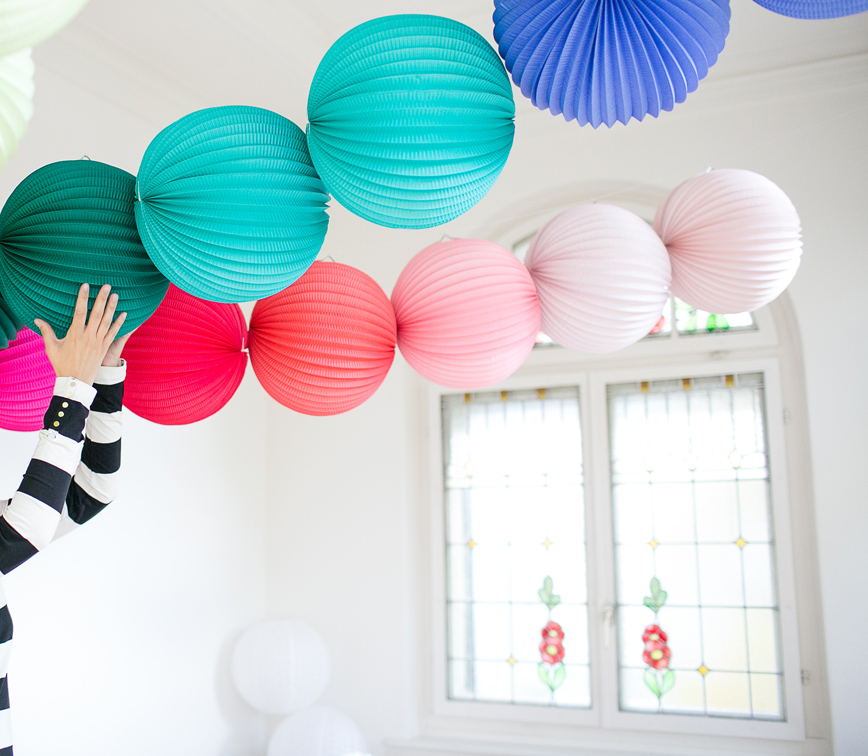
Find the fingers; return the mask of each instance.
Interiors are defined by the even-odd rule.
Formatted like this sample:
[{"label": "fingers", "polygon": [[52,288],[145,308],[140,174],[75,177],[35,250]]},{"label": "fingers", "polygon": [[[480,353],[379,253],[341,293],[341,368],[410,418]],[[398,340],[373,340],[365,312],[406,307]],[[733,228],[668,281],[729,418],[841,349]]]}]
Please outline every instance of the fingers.
[{"label": "fingers", "polygon": [[[110,348],[127,317],[127,312],[122,312],[115,320],[111,327],[106,335],[105,340]],[[118,340],[121,348],[131,334],[126,334],[125,336]]]},{"label": "fingers", "polygon": [[108,298],[104,313],[99,324],[97,332],[98,338],[104,339],[109,330],[112,325],[112,322],[118,301],[118,295],[113,293]]},{"label": "fingers", "polygon": [[98,332],[105,309],[111,287],[108,285],[103,285],[100,289],[92,308],[87,324],[87,328],[92,330]]},{"label": "fingers", "polygon": [[40,331],[47,347],[49,343],[55,343],[57,339],[54,331],[50,324],[40,319],[35,319],[34,323]]},{"label": "fingers", "polygon": [[74,310],[73,320],[70,328],[83,331],[85,328],[87,316],[87,309],[89,293],[89,285],[85,282],[79,289]]}]

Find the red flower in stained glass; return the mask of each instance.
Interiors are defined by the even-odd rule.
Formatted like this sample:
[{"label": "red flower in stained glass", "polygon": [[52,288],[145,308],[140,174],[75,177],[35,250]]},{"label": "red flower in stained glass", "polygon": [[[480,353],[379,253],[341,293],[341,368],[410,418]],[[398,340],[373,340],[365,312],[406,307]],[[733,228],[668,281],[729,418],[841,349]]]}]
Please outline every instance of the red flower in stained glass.
[{"label": "red flower in stained glass", "polygon": [[559,641],[557,644],[544,640],[540,644],[539,648],[543,661],[551,665],[557,664],[563,660],[566,651]]},{"label": "red flower in stained glass", "polygon": [[552,645],[561,645],[563,639],[565,634],[560,625],[553,621],[549,621],[545,627],[541,631],[542,638]]},{"label": "red flower in stained glass", "polygon": [[665,644],[668,639],[667,635],[657,624],[653,624],[646,627],[643,634],[642,639],[646,644],[650,641],[660,640]]},{"label": "red flower in stained glass", "polygon": [[665,643],[659,640],[651,640],[646,643],[643,658],[644,663],[656,670],[664,669],[669,666],[671,655],[671,651]]}]

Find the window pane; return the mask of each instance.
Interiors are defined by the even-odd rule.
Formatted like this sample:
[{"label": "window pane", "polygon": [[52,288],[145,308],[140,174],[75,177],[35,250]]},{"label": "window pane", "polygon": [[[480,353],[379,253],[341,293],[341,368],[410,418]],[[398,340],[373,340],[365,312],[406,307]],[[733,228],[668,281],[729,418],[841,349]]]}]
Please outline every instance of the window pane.
[{"label": "window pane", "polygon": [[675,312],[675,319],[677,331],[681,334],[689,335],[697,333],[705,333],[724,332],[734,330],[756,330],[756,325],[751,314],[747,312],[731,314],[713,314],[696,309],[679,299],[673,297],[672,301]]},{"label": "window pane", "polygon": [[442,401],[444,436],[444,489],[446,508],[447,607],[449,696],[453,699],[564,707],[590,707],[590,686],[582,454],[578,391],[577,387],[445,396]]},{"label": "window pane", "polygon": [[783,720],[785,716],[779,636],[779,617],[775,578],[762,374],[746,374],[707,378],[611,385],[608,389],[614,538],[615,544],[620,705],[622,710]]}]

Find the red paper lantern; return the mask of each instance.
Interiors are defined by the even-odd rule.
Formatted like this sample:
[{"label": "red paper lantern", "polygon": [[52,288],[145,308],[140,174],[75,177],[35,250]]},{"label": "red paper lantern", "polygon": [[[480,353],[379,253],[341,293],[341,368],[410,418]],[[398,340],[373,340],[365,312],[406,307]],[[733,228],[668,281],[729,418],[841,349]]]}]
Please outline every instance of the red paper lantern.
[{"label": "red paper lantern", "polygon": [[156,311],[131,337],[124,350],[128,366],[123,403],[137,415],[162,425],[182,425],[199,421],[217,412],[231,399],[241,382],[247,365],[246,345],[248,329],[239,305],[210,302],[199,299],[171,285],[165,298]]},{"label": "red paper lantern", "polygon": [[281,404],[300,413],[319,416],[340,414],[356,407],[368,399],[382,383],[393,362],[396,342],[396,322],[391,303],[377,283],[361,271],[346,265],[330,262],[314,262],[307,272],[295,283],[283,291],[256,303],[252,316],[250,331],[250,357],[255,373],[268,393]]},{"label": "red paper lantern", "polygon": [[43,428],[43,419],[53,392],[56,375],[45,353],[44,342],[40,335],[24,328],[6,349],[0,350],[0,428],[13,431],[33,431]]},{"label": "red paper lantern", "polygon": [[506,249],[489,241],[457,239],[431,245],[415,256],[401,273],[392,295],[398,326],[398,346],[410,365],[428,380],[451,388],[474,389],[493,384],[507,377],[520,367],[532,349],[540,327],[540,305],[531,275],[518,259]]}]

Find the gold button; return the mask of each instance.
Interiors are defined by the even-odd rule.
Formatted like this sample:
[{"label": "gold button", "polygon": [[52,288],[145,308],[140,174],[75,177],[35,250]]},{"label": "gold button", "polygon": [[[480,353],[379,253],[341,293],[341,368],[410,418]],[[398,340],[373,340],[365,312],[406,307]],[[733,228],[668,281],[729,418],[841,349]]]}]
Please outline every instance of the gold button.
[{"label": "gold button", "polygon": [[58,413],[58,417],[62,417],[64,416],[64,412],[63,411],[59,411]]},{"label": "gold button", "polygon": [[73,387],[77,384],[76,383],[75,381],[70,381],[70,386]]},{"label": "gold button", "polygon": [[68,408],[68,402],[63,402],[62,405],[63,408]]},{"label": "gold button", "polygon": [[57,421],[56,420],[53,424],[54,427],[59,427],[59,424],[61,424]]}]

